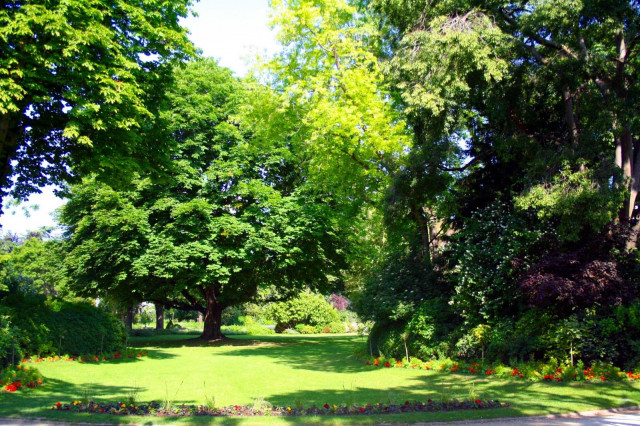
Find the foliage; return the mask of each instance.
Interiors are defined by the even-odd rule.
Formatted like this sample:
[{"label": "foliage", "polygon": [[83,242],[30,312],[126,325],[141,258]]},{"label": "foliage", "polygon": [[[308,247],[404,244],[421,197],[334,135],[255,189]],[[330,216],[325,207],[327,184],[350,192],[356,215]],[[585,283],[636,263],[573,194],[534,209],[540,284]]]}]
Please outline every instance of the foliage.
[{"label": "foliage", "polygon": [[226,335],[258,335],[256,336],[273,334],[276,332],[271,329],[258,324],[252,324],[250,325],[230,325],[222,327],[222,332]]},{"label": "foliage", "polygon": [[531,214],[514,212],[506,205],[498,203],[477,212],[465,222],[459,233],[455,235],[451,249],[455,274],[455,291],[451,299],[462,316],[476,324],[517,312],[519,305],[523,303],[522,298],[517,289],[517,277],[535,261],[547,244],[545,229]]},{"label": "foliage", "polygon": [[400,319],[407,319],[414,313],[421,301],[438,296],[447,291],[446,283],[441,283],[438,276],[433,271],[426,268],[419,253],[400,253],[396,251],[392,251],[367,278],[361,292],[353,296],[353,307],[362,319],[377,321],[394,321]]},{"label": "foliage", "polygon": [[329,302],[334,308],[335,309],[339,311],[343,311],[347,309],[348,308],[350,303],[348,299],[341,295],[337,294],[331,294],[329,298]]},{"label": "foliage", "polygon": [[407,337],[407,348],[410,356],[427,359],[431,358],[451,355],[456,336],[456,329],[461,321],[460,317],[452,311],[445,298],[436,298],[420,303],[408,319],[391,322],[381,320],[376,322],[369,336],[369,344],[374,353],[384,354],[384,356],[402,359],[406,357],[403,335]]},{"label": "foliage", "polygon": [[28,388],[35,388],[39,386],[42,386],[43,382],[41,373],[36,369],[21,365],[16,366],[10,366],[0,371],[0,391],[5,390],[9,392],[14,392],[20,390],[25,390]]},{"label": "foliage", "polygon": [[61,295],[66,293],[66,285],[67,277],[64,270],[59,265],[63,263],[64,255],[63,241],[53,239],[45,240],[38,236],[33,236],[23,241],[19,241],[9,252],[0,254],[0,278],[9,291],[18,291],[46,295]]},{"label": "foliage", "polygon": [[540,219],[556,228],[559,241],[577,241],[584,228],[588,228],[592,232],[600,232],[617,217],[619,208],[623,201],[626,194],[622,186],[611,186],[608,181],[612,173],[596,175],[592,169],[574,172],[569,169],[565,169],[559,174],[553,177],[553,182],[533,186],[520,196],[515,198],[515,207],[522,209],[533,209]]},{"label": "foliage", "polygon": [[328,325],[333,322],[339,322],[339,317],[337,311],[321,295],[308,292],[302,292],[297,296],[287,301],[275,303],[268,306],[265,315],[277,323],[276,330],[281,331],[287,328],[296,328],[297,324],[302,324],[316,327]]},{"label": "foliage", "polygon": [[615,231],[606,231],[589,238],[583,238],[582,244],[575,248],[564,252],[550,251],[520,277],[519,286],[531,306],[552,307],[557,311],[562,312],[577,308],[586,308],[598,305],[615,306],[634,300],[638,295],[634,280],[639,266],[634,252],[625,250],[626,239]]},{"label": "foliage", "polygon": [[[0,301],[0,306],[12,325],[11,332],[13,339],[11,343],[15,345],[15,359],[25,356],[35,355],[64,354],[77,355],[99,351],[112,352],[119,350],[124,346],[126,335],[123,325],[119,320],[110,314],[85,302],[74,302],[52,299],[46,300],[40,296],[32,296],[16,293],[4,297]],[[9,354],[5,353],[3,363],[7,361]]]},{"label": "foliage", "polygon": [[74,278],[74,288],[84,294],[109,294],[163,302],[166,306],[204,312],[204,338],[220,339],[221,312],[224,308],[250,301],[257,297],[259,289],[270,289],[282,296],[289,296],[306,286],[328,290],[333,284],[330,277],[336,277],[344,267],[345,250],[330,202],[305,185],[300,170],[296,166],[295,147],[283,140],[275,139],[252,145],[251,130],[239,115],[242,108],[249,102],[246,88],[225,69],[220,67],[211,59],[189,63],[183,70],[176,70],[177,79],[167,95],[169,99],[160,116],[178,145],[172,161],[176,172],[163,183],[141,177],[130,190],[118,192],[90,181],[74,189],[71,199],[63,210],[63,219],[69,225],[70,251],[67,262]]},{"label": "foliage", "polygon": [[341,322],[337,321],[332,321],[334,322],[329,323],[323,327],[322,326],[321,332],[324,333],[345,333],[346,331],[345,324]]},{"label": "foliage", "polygon": [[296,330],[301,334],[314,334],[319,333],[322,328],[322,327],[315,326],[306,324],[298,324],[295,326],[295,330]]},{"label": "foliage", "polygon": [[15,333],[15,328],[12,327],[10,316],[5,314],[6,308],[0,306],[0,367],[3,367],[12,361],[12,356],[15,363],[14,343],[16,338]]},{"label": "foliage", "polygon": [[278,0],[270,3],[274,11],[272,24],[277,31],[277,38],[283,47],[282,52],[267,66],[275,85],[283,91],[282,101],[286,107],[295,107],[297,118],[292,138],[301,139],[309,164],[311,183],[329,193],[340,204],[348,203],[358,208],[365,199],[374,202],[380,198],[385,176],[395,157],[400,156],[410,143],[403,121],[388,101],[388,91],[383,79],[379,63],[374,54],[377,41],[375,23],[362,21],[356,8],[344,0]]},{"label": "foliage", "polygon": [[122,182],[139,168],[152,169],[159,164],[154,161],[166,158],[166,142],[156,138],[148,125],[172,65],[193,55],[195,48],[187,41],[186,30],[179,25],[179,20],[186,16],[191,2],[187,0],[149,1],[134,4],[121,0],[84,2],[76,0],[55,3],[39,0],[29,2],[11,1],[0,11],[1,93],[0,100],[1,146],[2,170],[0,174],[0,185],[5,195],[10,186],[17,198],[23,198],[48,183],[61,183],[68,179],[92,173],[112,182]]}]

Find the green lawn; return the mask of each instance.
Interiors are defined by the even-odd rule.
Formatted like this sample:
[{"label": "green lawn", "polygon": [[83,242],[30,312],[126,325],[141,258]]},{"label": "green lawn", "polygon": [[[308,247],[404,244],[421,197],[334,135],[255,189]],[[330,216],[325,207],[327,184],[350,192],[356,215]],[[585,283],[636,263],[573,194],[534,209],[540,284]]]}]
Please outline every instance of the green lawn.
[{"label": "green lawn", "polygon": [[101,416],[55,412],[48,409],[58,402],[69,402],[88,393],[92,399],[103,401],[124,400],[131,392],[137,392],[138,401],[173,399],[176,403],[203,404],[206,396],[215,397],[216,405],[249,404],[260,397],[276,405],[295,406],[298,400],[305,406],[331,404],[401,403],[407,400],[441,399],[445,396],[467,399],[473,386],[477,397],[499,399],[513,405],[507,409],[428,414],[424,413],[363,417],[249,418],[153,418],[153,423],[203,423],[210,422],[241,423],[272,422],[339,423],[435,421],[547,414],[640,404],[640,384],[618,383],[590,384],[534,383],[511,380],[504,381],[420,370],[385,368],[375,369],[356,360],[352,355],[354,348],[362,343],[362,338],[354,336],[239,336],[227,342],[212,345],[190,340],[195,336],[179,335],[134,340],[134,344],[148,351],[148,357],[97,363],[62,362],[31,364],[39,369],[45,378],[45,386],[34,391],[0,394],[0,417],[44,417],[68,421],[99,422],[147,422],[150,418]]}]

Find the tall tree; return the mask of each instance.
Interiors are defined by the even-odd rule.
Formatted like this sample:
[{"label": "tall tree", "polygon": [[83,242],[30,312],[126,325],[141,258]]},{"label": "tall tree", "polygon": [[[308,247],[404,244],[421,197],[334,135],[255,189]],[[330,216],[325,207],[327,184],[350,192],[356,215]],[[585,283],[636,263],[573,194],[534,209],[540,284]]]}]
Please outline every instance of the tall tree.
[{"label": "tall tree", "polygon": [[[88,292],[121,289],[140,293],[144,299],[162,303],[166,306],[200,311],[205,315],[202,339],[221,339],[221,313],[224,308],[252,300],[263,287],[274,288],[280,295],[290,295],[305,287],[328,289],[332,284],[331,277],[344,268],[345,251],[332,207],[307,186],[295,152],[288,141],[277,139],[252,144],[251,131],[236,117],[249,96],[241,84],[212,60],[200,60],[187,65],[171,89],[161,117],[178,146],[173,158],[173,174],[169,180],[157,183],[142,177],[129,191],[115,191],[100,184],[89,183],[76,187],[63,213],[63,219],[69,226],[70,246],[69,263],[73,268],[76,286]],[[114,209],[113,202],[120,203],[119,212]]]},{"label": "tall tree", "polygon": [[20,290],[29,293],[35,293],[47,296],[63,296],[67,291],[66,285],[67,279],[64,269],[59,267],[64,259],[64,245],[62,241],[57,239],[44,239],[42,234],[35,232],[25,239],[20,239],[12,246],[4,248],[0,254],[0,289]]},{"label": "tall tree", "polygon": [[[462,206],[467,217],[474,208],[485,206],[496,198],[554,178],[568,165],[571,172],[587,174],[594,188],[601,192],[611,191],[610,182],[627,191],[626,200],[615,208],[619,221],[631,228],[629,247],[635,247],[638,233],[637,196],[640,180],[640,164],[637,160],[640,149],[640,127],[636,106],[640,87],[638,80],[639,70],[640,10],[637,0],[602,2],[597,0],[477,1],[442,2],[393,0],[387,1],[372,0],[364,3],[377,13],[386,29],[391,56],[389,67],[415,130],[427,129],[426,137],[420,144],[432,147],[443,142],[454,151],[463,139],[468,148],[461,158],[466,158],[467,183],[471,190],[459,187],[467,199]],[[584,188],[570,188],[570,199]],[[498,188],[506,183],[510,189]],[[548,189],[554,185],[543,184]]]},{"label": "tall tree", "polygon": [[375,54],[379,48],[376,28],[372,23],[361,19],[355,7],[345,0],[278,0],[271,2],[273,13],[272,25],[278,32],[278,39],[283,47],[281,53],[268,65],[274,88],[283,94],[282,100],[286,106],[293,106],[298,118],[289,136],[299,140],[306,153],[311,181],[335,198],[357,208],[364,202],[370,205],[379,205],[390,173],[411,143],[405,124],[390,102],[390,95]]},{"label": "tall tree", "polygon": [[192,55],[194,49],[186,37],[186,30],[179,25],[179,19],[187,15],[191,0],[156,0],[141,2],[96,0],[88,1],[71,0],[37,1],[9,0],[0,5],[0,142],[0,195],[4,196],[12,186],[15,198],[22,198],[49,183],[58,184],[75,177],[91,173],[113,182],[125,181],[135,170],[151,166],[164,152],[161,140],[149,135],[145,123],[151,116],[157,98],[173,64]]}]

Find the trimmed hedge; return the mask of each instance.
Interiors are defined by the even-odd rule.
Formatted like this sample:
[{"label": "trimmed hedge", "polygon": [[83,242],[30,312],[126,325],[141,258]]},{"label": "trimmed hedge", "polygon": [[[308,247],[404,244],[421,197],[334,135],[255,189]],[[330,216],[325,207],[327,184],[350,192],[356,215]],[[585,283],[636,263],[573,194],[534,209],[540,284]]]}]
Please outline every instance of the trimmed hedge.
[{"label": "trimmed hedge", "polygon": [[[11,325],[7,327],[0,327],[0,342],[4,342],[0,348],[0,365],[10,363],[12,357],[16,360],[22,357],[37,355],[43,356],[57,354],[79,355],[89,353],[114,352],[123,348],[126,337],[126,331],[122,323],[112,314],[85,302],[74,302],[51,299],[47,300],[43,297],[16,293],[7,296],[0,300],[0,316],[4,316],[3,323]],[[15,346],[15,353],[11,347]]]}]

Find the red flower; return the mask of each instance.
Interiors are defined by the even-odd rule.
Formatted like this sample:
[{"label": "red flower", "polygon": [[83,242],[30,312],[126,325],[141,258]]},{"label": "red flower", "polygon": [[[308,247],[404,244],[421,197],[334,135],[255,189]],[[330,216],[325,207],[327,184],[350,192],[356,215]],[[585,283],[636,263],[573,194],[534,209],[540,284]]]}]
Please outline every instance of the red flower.
[{"label": "red flower", "polygon": [[428,399],[428,403],[432,403],[432,399]]},{"label": "red flower", "polygon": [[331,408],[330,407],[329,404],[324,404],[324,408],[327,409]]},{"label": "red flower", "polygon": [[364,411],[364,408],[363,407],[359,407],[359,411],[362,411],[360,412]]},{"label": "red flower", "polygon": [[239,408],[239,406],[238,405],[234,405],[235,410],[238,410]]},{"label": "red flower", "polygon": [[101,407],[99,410],[100,413],[103,413],[104,411]]},{"label": "red flower", "polygon": [[475,402],[477,404],[482,404],[482,401],[480,399],[476,399]]},{"label": "red flower", "polygon": [[390,363],[389,362],[385,362],[384,366],[386,367],[390,367]]},{"label": "red flower", "polygon": [[56,407],[60,408],[61,407],[61,403],[59,402],[57,402],[56,405]]},{"label": "red flower", "polygon": [[410,405],[410,403],[411,402],[407,401],[406,400],[405,405],[409,406],[407,405]]}]

